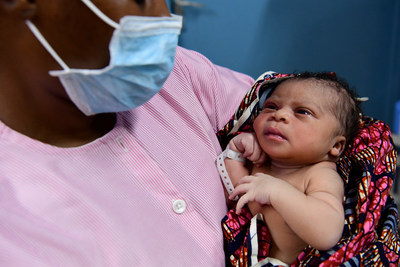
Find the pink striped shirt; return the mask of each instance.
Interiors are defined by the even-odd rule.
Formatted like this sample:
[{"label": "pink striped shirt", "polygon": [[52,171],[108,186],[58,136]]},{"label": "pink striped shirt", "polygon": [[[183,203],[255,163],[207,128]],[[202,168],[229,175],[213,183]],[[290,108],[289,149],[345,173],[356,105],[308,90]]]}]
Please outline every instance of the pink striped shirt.
[{"label": "pink striped shirt", "polygon": [[84,146],[73,148],[59,148],[28,138],[0,123],[0,248],[0,266],[216,266],[224,266],[223,244],[220,222],[226,211],[223,188],[215,164],[215,158],[221,151],[215,134],[230,118],[239,102],[253,82],[251,78],[214,65],[197,53],[178,47],[174,69],[161,92],[144,105],[132,111],[118,114],[115,128],[104,136]]}]

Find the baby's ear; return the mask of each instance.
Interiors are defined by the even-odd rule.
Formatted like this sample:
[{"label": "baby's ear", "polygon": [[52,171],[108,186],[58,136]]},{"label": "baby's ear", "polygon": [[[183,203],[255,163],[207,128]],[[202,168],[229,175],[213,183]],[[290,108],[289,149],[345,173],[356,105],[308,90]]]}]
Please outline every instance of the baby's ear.
[{"label": "baby's ear", "polygon": [[329,155],[335,158],[339,157],[345,148],[346,143],[346,139],[344,136],[340,135],[339,135],[335,137],[333,146],[332,147],[330,151],[329,150]]},{"label": "baby's ear", "polygon": [[32,17],[36,11],[36,0],[0,0],[0,7],[3,12],[17,16],[25,20],[33,18]]}]

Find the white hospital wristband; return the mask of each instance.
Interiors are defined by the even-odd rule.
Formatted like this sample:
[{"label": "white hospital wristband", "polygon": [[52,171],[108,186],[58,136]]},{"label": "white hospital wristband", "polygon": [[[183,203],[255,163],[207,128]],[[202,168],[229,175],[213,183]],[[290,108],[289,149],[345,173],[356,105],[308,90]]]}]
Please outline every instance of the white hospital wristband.
[{"label": "white hospital wristband", "polygon": [[[234,188],[225,166],[224,159],[227,158],[233,159],[239,161],[243,162],[246,160],[243,158],[243,154],[229,149],[229,147],[227,147],[217,158],[216,162],[219,173],[223,183],[229,195],[233,192]],[[234,199],[236,200],[239,198],[237,197]]]}]

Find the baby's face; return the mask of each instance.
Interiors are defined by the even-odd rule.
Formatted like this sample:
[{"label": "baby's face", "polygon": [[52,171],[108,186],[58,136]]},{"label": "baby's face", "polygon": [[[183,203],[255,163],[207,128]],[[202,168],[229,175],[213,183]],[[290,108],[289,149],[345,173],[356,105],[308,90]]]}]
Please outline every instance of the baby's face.
[{"label": "baby's face", "polygon": [[334,93],[332,89],[312,80],[289,80],[279,85],[265,102],[261,113],[256,119],[254,123],[254,129],[261,146],[272,160],[281,160],[286,161],[292,164],[309,164],[321,161],[327,159],[332,147],[335,143],[338,135],[339,123],[337,119],[332,112],[332,101],[337,98],[332,97]]}]

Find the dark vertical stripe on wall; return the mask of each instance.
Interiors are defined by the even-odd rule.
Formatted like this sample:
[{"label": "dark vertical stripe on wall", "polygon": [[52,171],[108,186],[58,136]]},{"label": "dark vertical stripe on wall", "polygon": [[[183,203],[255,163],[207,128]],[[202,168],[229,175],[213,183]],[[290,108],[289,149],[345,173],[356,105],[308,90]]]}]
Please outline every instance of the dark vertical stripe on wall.
[{"label": "dark vertical stripe on wall", "polygon": [[[392,104],[388,107],[391,114],[388,115],[394,120],[394,115],[395,117],[394,110],[394,106],[396,101],[400,101],[400,1],[396,0],[393,0],[393,23],[392,42],[390,54],[390,61],[388,81],[388,86],[392,94],[387,94],[387,103]],[[392,128],[394,125],[394,121],[393,122]]]}]

